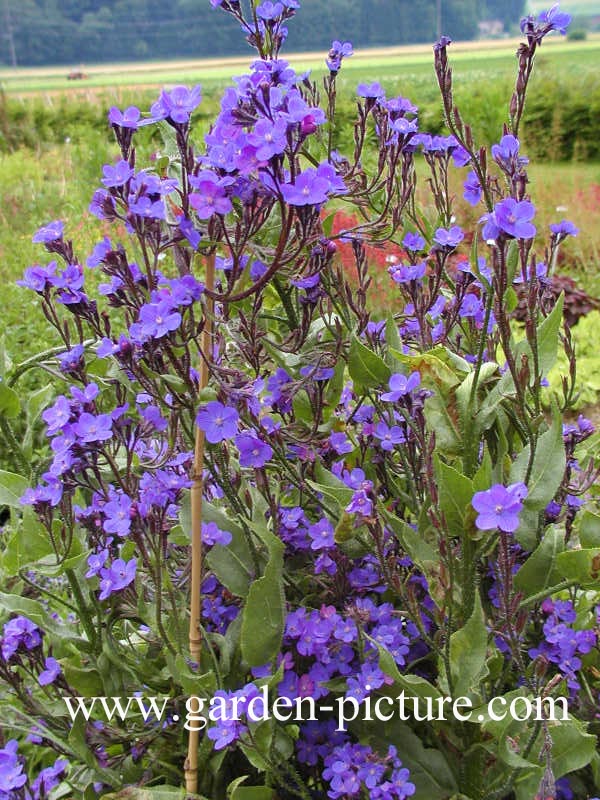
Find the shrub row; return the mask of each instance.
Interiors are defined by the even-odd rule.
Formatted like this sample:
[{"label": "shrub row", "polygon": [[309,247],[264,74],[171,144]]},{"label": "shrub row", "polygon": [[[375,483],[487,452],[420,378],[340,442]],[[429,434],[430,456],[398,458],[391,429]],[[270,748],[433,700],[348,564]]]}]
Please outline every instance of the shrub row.
[{"label": "shrub row", "polygon": [[[600,126],[600,76],[593,74],[560,76],[552,73],[538,75],[531,88],[528,100],[527,117],[522,136],[531,157],[553,161],[592,161],[600,158],[600,139],[597,133]],[[91,129],[108,133],[106,122],[106,109],[117,101],[121,106],[151,100],[152,91],[116,93],[108,91],[75,96],[64,94],[57,98],[39,97],[22,100],[14,99],[0,92],[0,152],[10,152],[21,146],[33,148],[63,142],[68,138],[74,141],[85,139]],[[497,81],[492,85],[483,80],[472,80],[456,97],[461,109],[472,121],[478,140],[489,145],[496,139],[506,113],[507,82]],[[407,93],[420,105],[420,127],[433,133],[442,133],[444,129],[442,109],[432,88],[421,81],[407,88],[406,81],[398,78],[397,93]],[[338,147],[350,145],[355,107],[351,94],[353,88],[347,83],[340,99],[337,138]],[[218,91],[212,87],[207,93],[196,123],[202,129],[202,120],[206,122],[217,112]]]}]

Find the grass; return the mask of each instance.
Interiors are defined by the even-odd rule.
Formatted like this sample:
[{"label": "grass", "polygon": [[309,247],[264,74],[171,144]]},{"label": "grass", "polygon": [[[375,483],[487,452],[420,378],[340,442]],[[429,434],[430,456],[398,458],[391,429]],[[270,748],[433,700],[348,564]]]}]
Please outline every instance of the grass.
[{"label": "grass", "polygon": [[[252,57],[214,60],[151,62],[131,64],[110,64],[83,68],[88,77],[85,81],[71,82],[66,79],[70,67],[42,68],[0,69],[0,87],[8,94],[16,96],[28,96],[34,93],[88,94],[97,89],[130,89],[135,86],[146,87],[178,83],[200,83],[209,90],[220,87],[242,71]],[[359,51],[345,63],[340,80],[342,87],[345,82],[355,83],[362,80],[382,80],[405,83],[405,92],[409,91],[411,82],[426,80],[433,85],[432,51],[430,45],[420,45]],[[509,76],[514,71],[517,40],[493,40],[489,42],[456,43],[452,48],[452,59],[457,77],[468,75],[483,81]],[[600,36],[592,36],[584,42],[571,42],[555,37],[546,41],[539,59],[542,63],[549,55],[556,68],[583,71],[594,71],[600,57]],[[324,74],[324,53],[285,55],[299,72],[310,68],[316,75]]]},{"label": "grass", "polygon": [[[19,360],[53,344],[36,296],[14,284],[27,265],[48,258],[40,246],[32,244],[31,236],[39,225],[59,217],[64,220],[80,258],[84,258],[98,240],[111,232],[111,228],[88,213],[87,208],[93,190],[98,185],[102,164],[114,158],[116,149],[98,133],[82,143],[59,145],[40,152],[34,159],[29,151],[23,150],[0,157],[0,195],[4,199],[0,209],[0,282],[3,287],[4,304],[0,326],[8,341],[8,348]],[[565,217],[574,220],[581,230],[580,236],[565,245],[565,268],[592,294],[600,297],[600,275],[597,268],[599,257],[598,233],[600,229],[600,165],[576,164],[530,165],[531,191],[537,206],[540,227]],[[388,276],[383,272],[375,276],[384,296],[389,294]],[[474,220],[479,214],[463,203],[461,212]],[[461,172],[455,174],[453,189],[459,197]]]},{"label": "grass", "polygon": [[[247,65],[247,59],[231,59],[224,62],[202,62],[202,68],[188,62],[127,65],[128,75],[119,64],[90,69],[91,78],[84,87],[66,83],[64,69],[0,70],[0,84],[4,85],[12,102],[22,103],[24,112],[42,103],[71,108],[71,122],[46,139],[61,144],[36,145],[35,155],[25,148],[0,157],[0,274],[4,303],[0,325],[14,353],[23,358],[48,344],[48,329],[35,296],[13,284],[26,266],[45,256],[42,250],[31,243],[31,235],[38,225],[58,217],[64,219],[81,257],[109,230],[87,212],[90,196],[98,184],[102,164],[115,158],[116,148],[106,134],[105,111],[110,104],[135,102],[146,109],[157,92],[143,89],[151,76],[159,83],[203,81],[206,98],[201,107],[200,130],[204,129],[216,110],[220,88]],[[567,216],[581,227],[581,236],[566,245],[566,266],[589,292],[600,297],[600,277],[598,273],[600,216],[600,165],[571,163],[551,165],[533,163],[530,170],[531,190],[544,224]],[[499,136],[514,68],[515,42],[491,42],[485,51],[479,43],[457,44],[452,54],[456,83],[456,97],[466,118],[472,121],[477,140],[492,142]],[[364,51],[348,61],[339,78],[339,96],[349,117],[357,82],[381,80],[389,94],[401,93],[440,116],[430,47],[418,46],[380,51]],[[544,43],[533,84],[543,87],[547,76],[565,70],[582,77],[593,73],[600,53],[600,36],[583,43],[573,43],[557,38]],[[292,57],[296,67],[311,66],[321,69],[322,59],[313,54]],[[423,114],[422,128],[435,130],[435,121]],[[462,192],[458,175],[453,188],[459,197]],[[475,214],[466,204],[461,211],[475,219]],[[17,99],[37,86],[32,97]],[[379,278],[388,294],[386,274]],[[52,87],[61,85],[62,91],[55,97]]]}]

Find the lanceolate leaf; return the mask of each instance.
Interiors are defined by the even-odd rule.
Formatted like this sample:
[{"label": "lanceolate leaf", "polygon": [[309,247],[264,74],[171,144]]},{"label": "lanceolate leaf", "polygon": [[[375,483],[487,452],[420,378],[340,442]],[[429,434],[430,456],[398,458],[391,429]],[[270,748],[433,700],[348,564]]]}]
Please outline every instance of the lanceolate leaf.
[{"label": "lanceolate leaf", "polygon": [[262,666],[275,658],[281,645],[284,626],[285,601],[282,576],[284,544],[273,536],[271,555],[263,576],[251,584],[243,613],[241,640],[242,655],[247,664],[252,667]]},{"label": "lanceolate leaf", "polygon": [[376,388],[387,383],[391,375],[391,371],[382,358],[360,342],[356,336],[352,338],[348,359],[348,368],[350,375],[356,386],[358,386],[368,389]]}]

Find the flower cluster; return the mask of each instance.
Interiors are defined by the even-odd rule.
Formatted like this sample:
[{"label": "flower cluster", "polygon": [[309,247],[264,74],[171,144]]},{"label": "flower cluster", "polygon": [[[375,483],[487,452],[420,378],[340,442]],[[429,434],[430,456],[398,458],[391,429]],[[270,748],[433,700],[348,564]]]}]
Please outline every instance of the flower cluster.
[{"label": "flower cluster", "polygon": [[558,670],[566,679],[567,685],[572,692],[577,692],[581,687],[576,675],[582,666],[581,656],[588,654],[597,644],[597,632],[592,629],[578,629],[573,627],[577,617],[575,609],[570,601],[546,599],[542,604],[542,610],[544,614],[544,621],[542,631],[543,637],[538,646],[529,650],[529,655],[543,662],[554,664]]},{"label": "flower cluster", "polygon": [[[520,682],[539,697],[548,663],[565,676],[576,701],[587,657],[597,667],[595,631],[573,609],[599,570],[594,548],[572,549],[577,536],[593,538],[594,517],[575,514],[596,477],[592,453],[580,447],[594,432],[586,419],[564,427],[544,415],[545,387],[559,337],[560,307],[550,304],[544,285],[563,243],[578,232],[567,220],[551,225],[543,263],[534,254],[545,251],[517,131],[528,62],[543,35],[566,24],[557,9],[524,24],[529,50],[522,51],[510,125],[488,155],[477,146],[453,99],[446,37],[435,45],[435,60],[449,132],[441,137],[419,129],[417,106],[404,96],[388,98],[381,83],[359,83],[353,151],[349,158],[335,150],[337,75],[353,46],[337,39],[328,54],[322,107],[318,85],[278,56],[296,0],[254,4],[250,18],[238,0],[211,1],[238,21],[259,56],[224,92],[217,117],[198,149],[191,134],[201,87],[164,89],[149,111],[112,108],[108,116],[121,152],[104,169],[90,209],[116,232],[98,242],[87,259],[78,259],[60,221],[49,222],[33,236],[53,260],[27,268],[22,284],[35,292],[65,351],[45,357],[44,366],[61,378],[60,388],[40,413],[48,437],[48,462],[37,485],[25,491],[21,503],[40,520],[31,537],[49,544],[19,572],[53,622],[44,629],[21,615],[6,622],[1,642],[1,672],[31,721],[33,740],[64,753],[81,745],[99,793],[128,783],[157,783],[180,768],[184,755],[169,718],[125,730],[118,721],[89,723],[74,744],[68,718],[37,711],[83,682],[110,688],[167,687],[175,701],[196,685],[222,703],[199,750],[203,796],[225,796],[232,781],[248,775],[251,788],[272,787],[284,796],[401,800],[421,792],[422,773],[410,761],[420,747],[432,748],[440,785],[457,795],[509,794],[525,749],[506,764],[506,741],[491,728],[408,724],[391,744],[363,723],[338,732],[330,718],[298,725],[262,724],[262,681],[281,698],[365,702],[402,682],[419,687],[423,695],[511,693]],[[456,217],[448,172],[466,167],[465,198],[483,210],[473,230]],[[393,304],[387,319],[372,312],[371,266],[387,260]],[[537,602],[524,603],[519,574],[534,558],[535,575],[547,572],[547,536],[559,542]],[[0,777],[9,792],[28,785],[21,760],[10,742],[0,756]],[[146,169],[141,163],[138,129],[157,124],[166,150]],[[186,644],[188,598],[199,588],[201,663]],[[485,784],[455,761],[482,746],[486,752]],[[575,357],[565,336],[564,410],[574,396]],[[204,555],[200,586],[189,558],[190,533],[199,531]],[[430,209],[418,208],[416,159],[428,172]],[[30,786],[43,796],[65,770],[59,761]],[[511,313],[517,285],[526,300],[526,325],[518,334]],[[551,755],[547,737],[534,740],[524,724],[513,740]],[[57,623],[56,604],[67,604],[73,642]],[[86,289],[86,269],[95,270],[97,293]],[[567,576],[573,602],[556,599]],[[474,645],[464,668],[465,637]],[[69,779],[89,793],[75,769]],[[496,670],[498,649],[508,657]]]}]

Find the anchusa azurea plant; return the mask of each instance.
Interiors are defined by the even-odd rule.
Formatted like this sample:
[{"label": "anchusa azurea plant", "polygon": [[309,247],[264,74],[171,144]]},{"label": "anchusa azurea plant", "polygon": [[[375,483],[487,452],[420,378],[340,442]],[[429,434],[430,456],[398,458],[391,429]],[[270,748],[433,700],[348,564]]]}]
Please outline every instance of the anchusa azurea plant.
[{"label": "anchusa azurea plant", "polygon": [[[322,87],[278,57],[296,1],[253,3],[249,11],[235,0],[210,0],[237,19],[259,56],[223,95],[220,111],[203,142],[194,139],[193,113],[201,102],[200,87],[164,90],[148,114],[135,108],[109,110],[120,153],[104,170],[89,210],[114,229],[82,260],[58,220],[34,234],[49,259],[26,269],[22,284],[37,294],[44,314],[63,340],[62,351],[40,363],[54,374],[56,391],[42,412],[49,444],[47,466],[28,489],[17,475],[3,478],[7,502],[24,507],[6,551],[0,664],[3,710],[13,735],[0,752],[0,791],[3,797],[45,797],[60,780],[66,796],[91,797],[126,789],[128,797],[178,796],[186,750],[186,698],[220,699],[219,709],[199,735],[199,798],[268,798],[528,800],[551,797],[588,798],[600,773],[595,736],[599,690],[600,518],[595,511],[594,427],[589,421],[563,422],[575,400],[576,360],[561,303],[547,287],[560,246],[578,231],[571,222],[537,219],[518,133],[534,58],[546,33],[565,30],[570,19],[557,8],[523,21],[517,80],[506,126],[489,152],[480,146],[454,103],[447,37],[435,43],[435,66],[450,135],[433,137],[419,128],[417,108],[405,97],[388,98],[379,83],[358,85],[353,152],[335,151],[337,75],[352,51],[350,42],[333,42]],[[195,433],[199,428],[205,440],[202,513],[201,658],[191,659],[187,639]],[[168,697],[166,713],[70,719],[64,698],[137,695]],[[391,243],[396,253],[389,265],[390,316],[380,320],[371,315],[369,252]],[[255,711],[279,699],[313,701],[324,708],[313,719],[267,720]],[[477,227],[466,230],[455,217],[447,174],[463,168],[465,198],[481,211]],[[496,718],[487,711],[489,698],[541,705],[538,719]],[[425,720],[425,710],[446,697],[471,701],[472,717]],[[149,165],[140,164],[135,145],[138,128],[155,125],[164,144]],[[416,713],[373,721],[367,708],[405,693]],[[569,365],[560,396],[548,394],[547,378],[561,348]],[[428,170],[428,202],[416,203],[416,160]],[[361,709],[341,728],[334,711],[339,700]],[[569,713],[559,724],[548,718],[548,702],[562,699]],[[95,293],[88,290],[87,270],[103,276]],[[522,326],[512,318],[519,299],[527,305]],[[352,253],[352,269],[341,264],[341,248]],[[354,222],[340,231],[338,213]]]}]

